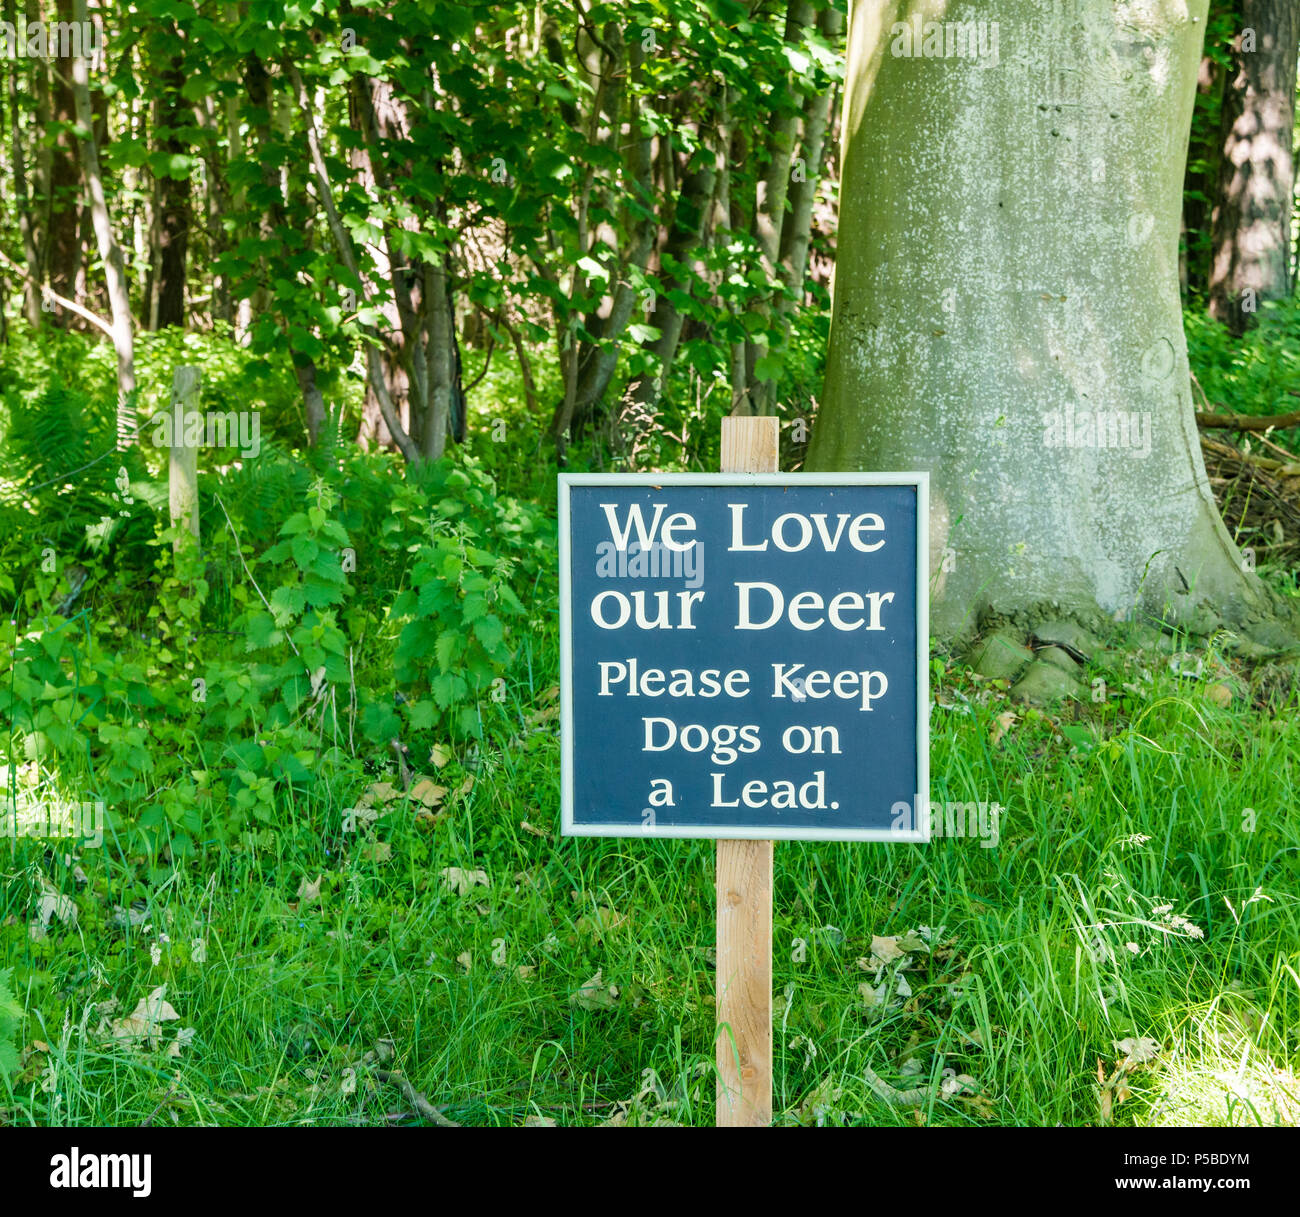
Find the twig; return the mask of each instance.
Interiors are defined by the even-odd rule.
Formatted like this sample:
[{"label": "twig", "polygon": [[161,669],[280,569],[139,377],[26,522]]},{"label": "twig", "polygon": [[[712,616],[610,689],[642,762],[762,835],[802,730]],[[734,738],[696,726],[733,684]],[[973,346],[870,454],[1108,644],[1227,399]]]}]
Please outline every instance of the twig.
[{"label": "twig", "polygon": [[374,1076],[381,1082],[391,1083],[397,1086],[410,1106],[421,1116],[437,1126],[450,1128],[461,1127],[458,1123],[447,1118],[420,1093],[412,1085],[399,1071],[375,1070]]},{"label": "twig", "polygon": [[[44,298],[55,302],[97,327],[111,339],[113,338],[113,331],[110,324],[75,302],[55,292],[45,284],[37,282],[36,286],[40,289]],[[0,262],[7,266],[26,280],[30,278],[26,270],[20,267],[0,251]]]},{"label": "twig", "polygon": [[1218,428],[1248,431],[1264,431],[1275,428],[1284,429],[1300,425],[1300,410],[1289,414],[1270,416],[1259,416],[1196,414],[1196,422],[1200,428]]}]

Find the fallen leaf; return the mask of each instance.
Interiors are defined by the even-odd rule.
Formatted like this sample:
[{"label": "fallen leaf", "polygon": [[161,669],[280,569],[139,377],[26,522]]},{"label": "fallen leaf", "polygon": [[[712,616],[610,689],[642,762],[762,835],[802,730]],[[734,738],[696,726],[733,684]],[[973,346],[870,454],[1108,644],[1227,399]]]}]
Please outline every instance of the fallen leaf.
[{"label": "fallen leaf", "polygon": [[553,1118],[535,1115],[529,1115],[524,1122],[523,1127],[558,1127],[557,1123]]},{"label": "fallen leaf", "polygon": [[570,997],[570,1004],[584,1010],[597,1011],[610,1008],[616,1005],[619,997],[619,990],[617,986],[605,986],[601,968]]},{"label": "fallen leaf", "polygon": [[520,822],[521,829],[530,834],[545,840],[549,839],[550,835],[547,831],[536,827],[532,825],[526,820]]},{"label": "fallen leaf", "polygon": [[47,881],[43,881],[43,893],[38,900],[36,914],[38,922],[42,929],[47,929],[52,918],[70,927],[76,927],[78,914],[76,905],[72,898],[56,891]]},{"label": "fallen leaf", "polygon": [[[304,904],[309,904],[319,899],[323,875],[319,875],[315,881],[302,880],[297,891],[297,897]],[[191,956],[193,960],[193,951]]]},{"label": "fallen leaf", "polygon": [[196,1028],[183,1028],[178,1031],[176,1038],[167,1044],[166,1055],[170,1057],[179,1057],[183,1048],[189,1045],[193,1040],[196,1034]]},{"label": "fallen leaf", "polygon": [[1005,735],[1018,720],[1018,716],[1013,710],[1007,710],[995,717],[990,732],[990,741],[993,746],[997,746]]},{"label": "fallen leaf", "polygon": [[392,845],[388,842],[378,841],[368,843],[362,846],[359,855],[362,859],[372,860],[378,863],[383,863],[389,861],[392,855]]},{"label": "fallen leaf", "polygon": [[437,768],[441,769],[452,759],[453,755],[450,749],[440,744],[434,744],[431,750],[429,761]]},{"label": "fallen leaf", "polygon": [[163,1022],[179,1020],[180,1016],[165,998],[166,984],[155,989],[146,997],[141,999],[132,1013],[124,1018],[111,1021],[110,1030],[114,1038],[125,1041],[130,1045],[137,1045],[144,1039],[151,1048],[156,1047],[161,1036]]},{"label": "fallen leaf", "polygon": [[427,777],[422,777],[412,785],[409,795],[412,799],[422,804],[425,808],[434,809],[441,805],[447,794],[447,787],[437,784]]},{"label": "fallen leaf", "polygon": [[873,936],[871,944],[871,953],[878,965],[887,964],[903,957],[904,953],[899,947],[897,937],[889,937]]},{"label": "fallen leaf", "polygon": [[456,961],[468,974],[472,969],[472,954],[468,951],[464,951],[456,957]]},{"label": "fallen leaf", "polygon": [[467,869],[453,866],[441,869],[440,874],[446,885],[456,891],[457,895],[464,896],[476,885],[490,887],[490,881],[486,872],[481,869]]},{"label": "fallen leaf", "polygon": [[379,781],[372,784],[366,789],[358,803],[358,808],[371,808],[377,803],[386,805],[401,797],[402,792],[387,781]]},{"label": "fallen leaf", "polygon": [[1130,1069],[1137,1065],[1154,1060],[1160,1054],[1160,1046],[1158,1042],[1148,1037],[1128,1037],[1119,1041],[1113,1041],[1113,1046],[1116,1051],[1123,1054],[1125,1058],[1121,1065],[1123,1069]]},{"label": "fallen leaf", "polygon": [[518,979],[522,981],[529,981],[535,976],[536,970],[536,965],[519,965],[516,969]]}]

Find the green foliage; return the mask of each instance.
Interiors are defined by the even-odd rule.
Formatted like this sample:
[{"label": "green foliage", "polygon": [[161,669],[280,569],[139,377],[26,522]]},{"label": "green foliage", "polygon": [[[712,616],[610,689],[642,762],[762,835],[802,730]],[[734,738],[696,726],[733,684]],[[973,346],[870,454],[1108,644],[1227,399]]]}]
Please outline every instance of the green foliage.
[{"label": "green foliage", "polygon": [[1300,406],[1300,299],[1263,305],[1256,324],[1239,340],[1199,310],[1186,310],[1184,317],[1190,367],[1206,397],[1204,402],[1197,396],[1197,408],[1211,412],[1259,415],[1294,413]]},{"label": "green foliage", "polygon": [[23,1016],[23,1010],[12,989],[13,968],[0,969],[0,1079],[7,1087],[9,1077],[18,1070],[20,1062],[15,1038],[20,1029]]}]

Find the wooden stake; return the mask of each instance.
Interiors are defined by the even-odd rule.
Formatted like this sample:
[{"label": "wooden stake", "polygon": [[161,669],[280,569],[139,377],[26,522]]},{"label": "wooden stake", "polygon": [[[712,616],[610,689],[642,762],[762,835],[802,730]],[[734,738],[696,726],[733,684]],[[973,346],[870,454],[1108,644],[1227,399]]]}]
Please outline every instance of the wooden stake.
[{"label": "wooden stake", "polygon": [[[716,870],[716,1003],[717,1023],[716,1058],[718,1070],[716,1124],[720,1127],[768,1126],[772,1115],[772,920],[773,842],[769,840],[718,840]],[[779,421],[776,417],[729,417],[722,419],[721,470],[726,473],[774,473],[778,471]]]},{"label": "wooden stake", "polygon": [[186,414],[199,412],[200,369],[182,364],[175,369],[171,397],[171,445],[169,455],[169,507],[171,524],[176,527],[183,519],[197,542],[200,534],[197,480],[197,448],[186,444]]}]

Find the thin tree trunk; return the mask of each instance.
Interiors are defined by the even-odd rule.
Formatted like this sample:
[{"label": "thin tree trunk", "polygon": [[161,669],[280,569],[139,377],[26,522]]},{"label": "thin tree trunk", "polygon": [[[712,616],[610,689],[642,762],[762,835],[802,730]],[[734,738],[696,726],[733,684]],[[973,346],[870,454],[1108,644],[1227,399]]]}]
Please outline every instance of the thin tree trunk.
[{"label": "thin tree trunk", "polygon": [[[72,63],[73,92],[78,126],[81,132],[79,142],[83,175],[90,198],[90,211],[100,258],[104,266],[117,366],[118,401],[117,430],[118,448],[123,449],[135,445],[138,439],[135,403],[133,325],[124,262],[121,249],[115,238],[103,187],[88,80],[88,60],[83,56],[75,56]],[[87,0],[73,0],[74,20],[87,23]]]},{"label": "thin tree trunk", "polygon": [[1289,296],[1294,173],[1292,157],[1298,48],[1300,41],[1300,0],[1239,0],[1243,30],[1223,99],[1223,151],[1214,217],[1209,314],[1239,335],[1252,323],[1259,303]]},{"label": "thin tree trunk", "polygon": [[[41,264],[33,225],[21,128],[19,118],[20,109],[17,84],[19,65],[15,59],[10,65],[8,80],[8,95],[11,129],[11,146],[15,199],[26,270],[24,285],[24,316],[29,326],[38,332],[42,326],[41,289]],[[4,0],[4,19],[12,24],[14,20],[13,0]]]},{"label": "thin tree trunk", "polygon": [[[754,217],[754,232],[764,269],[770,278],[779,280],[778,262],[786,216],[786,203],[789,190],[793,154],[799,114],[794,111],[776,118],[767,145],[768,163],[758,187]],[[754,413],[764,415],[774,412],[776,404],[776,385],[769,379],[759,379],[756,373],[758,362],[768,354],[769,344],[764,335],[746,344],[746,378],[752,386],[751,405]],[[814,11],[810,0],[788,0],[784,39],[788,46],[798,44],[813,19]],[[771,299],[760,302],[756,311],[767,319],[772,315]]]},{"label": "thin tree trunk", "polygon": [[[291,83],[305,129],[309,154],[321,202],[340,257],[349,273],[359,281],[361,276],[351,238],[339,215],[312,109],[301,74],[294,63],[286,57],[282,62]],[[402,426],[385,381],[377,349],[379,335],[373,335],[377,341],[365,344],[368,381],[378,400],[385,423],[402,453],[411,464],[418,464],[421,460],[420,449]]]},{"label": "thin tree trunk", "polygon": [[[790,211],[783,226],[779,258],[781,279],[789,293],[778,301],[778,312],[784,317],[791,312],[802,295],[811,238],[812,216],[823,168],[825,138],[838,91],[831,86],[824,94],[810,93],[805,99],[803,118],[802,173],[792,179],[789,195]],[[818,15],[818,25],[820,33],[833,45],[842,35],[842,15],[829,6]]]},{"label": "thin tree trunk", "polygon": [[[159,203],[159,246],[157,327],[184,326],[187,258],[191,209],[189,176],[177,178],[165,173],[160,182]],[[161,93],[158,99],[158,121],[155,125],[155,135],[161,135],[161,150],[173,157],[183,156],[188,149],[178,130],[185,106],[181,92],[185,82],[183,63],[178,53],[169,58],[160,78]]]},{"label": "thin tree trunk", "polygon": [[[73,129],[79,118],[73,87],[69,83],[64,65],[56,60],[53,68],[52,111],[51,118],[57,129],[50,151],[50,170],[47,182],[48,188],[45,267],[47,281],[55,292],[82,303],[83,295],[79,288],[79,271],[82,267],[81,212],[79,197],[82,171],[79,167],[77,141]],[[56,13],[60,21],[72,20],[81,9],[80,1],[74,6],[73,0],[57,0]],[[72,320],[56,314],[56,324],[67,327]],[[90,129],[88,118],[85,129]]]}]

